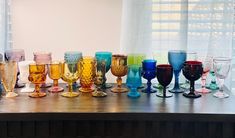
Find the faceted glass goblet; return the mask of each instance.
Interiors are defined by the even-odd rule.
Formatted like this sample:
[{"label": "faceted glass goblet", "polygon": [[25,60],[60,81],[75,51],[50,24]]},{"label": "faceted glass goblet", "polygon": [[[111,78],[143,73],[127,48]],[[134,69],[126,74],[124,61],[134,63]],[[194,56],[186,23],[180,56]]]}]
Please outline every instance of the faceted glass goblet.
[{"label": "faceted glass goblet", "polygon": [[136,98],[140,97],[140,93],[137,90],[138,87],[141,86],[142,83],[141,78],[141,66],[135,64],[133,65],[128,65],[128,71],[126,85],[130,88],[130,92],[127,93],[128,97],[132,98]]},{"label": "faceted glass goblet", "polygon": [[18,96],[18,94],[14,92],[14,87],[16,82],[17,74],[17,62],[13,61],[8,61],[6,62],[1,62],[0,65],[0,69],[1,81],[4,88],[6,92],[6,97],[9,98]]},{"label": "faceted glass goblet", "polygon": [[163,87],[163,93],[158,92],[157,95],[158,97],[167,98],[174,96],[170,93],[166,92],[166,88],[170,83],[172,79],[173,75],[173,69],[171,65],[165,64],[159,64],[161,65],[157,65],[157,77],[158,81]]},{"label": "faceted glass goblet", "polygon": [[180,93],[184,92],[184,89],[180,88],[179,85],[179,76],[184,63],[186,60],[186,52],[182,50],[170,50],[172,51],[168,51],[168,60],[169,62],[173,68],[175,78],[175,82],[174,87],[173,89],[169,90],[169,92],[176,93]]},{"label": "faceted glass goblet", "polygon": [[218,98],[226,98],[230,96],[228,94],[224,92],[224,81],[227,77],[231,67],[231,59],[227,57],[215,57],[213,60],[213,68],[218,81],[219,81],[219,91],[218,91],[215,93],[213,95]]},{"label": "faceted glass goblet", "polygon": [[49,66],[49,73],[48,71],[49,76],[53,81],[53,86],[47,90],[50,92],[55,93],[56,93],[60,92],[64,90],[62,87],[58,86],[58,80],[61,78],[62,74],[62,64],[60,62],[56,61],[52,61],[49,65],[48,68]]},{"label": "faceted glass goblet", "polygon": [[114,76],[117,76],[116,82],[117,80],[117,86],[111,89],[112,92],[116,93],[120,93],[127,92],[128,90],[127,88],[123,87],[122,86],[122,79],[121,77],[125,76],[127,73],[128,68],[127,65],[127,56],[123,55],[121,55],[115,54],[117,55],[112,55],[112,58],[111,71]]},{"label": "faceted glass goblet", "polygon": [[156,65],[157,61],[155,60],[149,59],[147,59],[143,61],[142,64],[142,73],[143,79],[144,77],[147,81],[147,88],[143,89],[142,92],[148,93],[152,93],[157,92],[157,91],[151,88],[152,82],[151,84],[151,80],[155,78],[156,76]]},{"label": "faceted glass goblet", "polygon": [[46,65],[44,64],[38,64],[32,63],[30,64],[29,65],[29,73],[28,80],[35,84],[35,88],[34,92],[30,93],[29,96],[30,97],[35,98],[39,98],[47,96],[45,92],[41,92],[40,89],[40,85],[44,83],[45,83],[46,79],[46,73],[45,75]]},{"label": "faceted glass goblet", "polygon": [[186,92],[182,95],[188,98],[198,98],[202,96],[196,92],[195,93],[194,82],[197,80],[202,76],[203,71],[202,62],[196,61],[186,61],[183,66],[183,74],[186,78],[187,79],[190,81],[190,88],[189,92]]},{"label": "faceted glass goblet", "polygon": [[[104,52],[100,51],[95,53],[95,57],[98,63],[99,62],[103,60],[107,63],[105,63],[106,65],[106,73],[110,70],[112,57],[112,53],[110,52]],[[106,83],[106,76],[104,76],[105,80],[105,85],[102,86],[105,88],[110,88],[113,86],[111,85]]]},{"label": "faceted glass goblet", "polygon": [[18,63],[25,60],[25,53],[23,49],[14,49],[10,50],[6,50],[5,53],[5,60],[8,61],[13,60],[11,61],[16,61],[17,63],[17,78],[15,86],[15,88],[21,88],[25,86],[25,84],[21,83],[19,83],[19,78],[20,72],[19,68]]}]

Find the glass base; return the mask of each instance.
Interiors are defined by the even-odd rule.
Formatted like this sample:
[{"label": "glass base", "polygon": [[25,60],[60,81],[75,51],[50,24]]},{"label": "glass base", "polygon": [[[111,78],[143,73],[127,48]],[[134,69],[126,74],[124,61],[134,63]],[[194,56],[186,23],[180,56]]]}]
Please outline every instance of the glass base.
[{"label": "glass base", "polygon": [[17,97],[19,95],[17,93],[13,92],[7,92],[6,96],[4,97],[9,98]]},{"label": "glass base", "polygon": [[85,93],[90,92],[94,92],[94,88],[85,88],[81,87],[80,89],[79,87],[79,91]]},{"label": "glass base", "polygon": [[115,87],[111,89],[112,92],[117,93],[121,93],[128,92],[128,89],[123,87]]},{"label": "glass base", "polygon": [[218,98],[228,98],[230,96],[228,94],[224,92],[219,91],[215,93],[212,95]]},{"label": "glass base", "polygon": [[180,88],[186,89],[190,89],[190,84],[186,83],[185,83],[181,85],[180,84]]},{"label": "glass base", "polygon": [[214,90],[219,90],[219,87],[216,85],[211,84],[211,85],[206,86],[207,89]]},{"label": "glass base", "polygon": [[79,93],[75,92],[63,92],[61,95],[61,96],[69,98],[75,97],[79,96]]},{"label": "glass base", "polygon": [[207,94],[211,92],[212,91],[206,88],[201,88],[199,89],[194,90],[199,93]]},{"label": "glass base", "polygon": [[165,98],[169,98],[173,96],[173,94],[172,94],[168,92],[167,91],[164,97],[163,92],[159,92],[155,95],[158,97]]},{"label": "glass base", "polygon": [[48,88],[52,86],[52,84],[46,83],[43,84],[39,87],[44,88]]},{"label": "glass base", "polygon": [[57,86],[55,86],[48,89],[48,91],[52,93],[56,93],[61,92],[65,89],[64,88]]},{"label": "glass base", "polygon": [[92,92],[92,96],[95,97],[106,97],[107,95],[105,92],[101,91],[94,91],[96,92]]},{"label": "glass base", "polygon": [[140,93],[138,92],[128,92],[127,96],[128,94],[128,97],[132,98],[136,98],[140,97]]},{"label": "glass base", "polygon": [[16,83],[15,86],[15,88],[21,88],[25,87],[25,84],[23,83]]},{"label": "glass base", "polygon": [[183,92],[183,96],[187,97],[188,98],[197,98],[201,97],[201,95],[196,93],[185,92],[184,94]]},{"label": "glass base", "polygon": [[34,98],[39,98],[47,96],[46,95],[46,93],[42,92],[32,92],[34,93],[30,93],[29,96],[29,97]]},{"label": "glass base", "polygon": [[153,89],[152,89],[149,91],[148,92],[146,88],[142,90],[142,92],[147,93],[156,93],[158,91]]},{"label": "glass base", "polygon": [[106,82],[105,87],[106,89],[114,87],[110,84],[107,84]]},{"label": "glass base", "polygon": [[181,88],[177,88],[177,89],[174,88],[170,90],[167,90],[172,93],[183,93],[185,90]]},{"label": "glass base", "polygon": [[20,92],[24,93],[27,92],[32,92],[36,89],[35,88],[30,86],[30,84],[26,84],[26,86],[24,88],[20,89]]}]

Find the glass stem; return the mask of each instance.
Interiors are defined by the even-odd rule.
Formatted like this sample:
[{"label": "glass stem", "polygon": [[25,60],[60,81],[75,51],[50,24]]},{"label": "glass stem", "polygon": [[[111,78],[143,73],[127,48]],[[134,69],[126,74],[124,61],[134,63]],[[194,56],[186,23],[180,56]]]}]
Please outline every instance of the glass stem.
[{"label": "glass stem", "polygon": [[194,81],[190,81],[190,93],[194,94],[195,89],[194,85]]},{"label": "glass stem", "polygon": [[40,85],[39,84],[35,84],[35,92],[39,94],[40,89]]},{"label": "glass stem", "polygon": [[224,79],[219,79],[220,84],[219,89],[219,91],[223,92],[224,83]]},{"label": "glass stem", "polygon": [[175,79],[174,89],[179,89],[179,77],[180,71],[175,71],[174,69]]},{"label": "glass stem", "polygon": [[120,77],[118,77],[116,81],[117,81],[117,84],[118,88],[121,88],[122,82],[122,78]]},{"label": "glass stem", "polygon": [[148,80],[147,85],[147,92],[151,92],[151,80]]},{"label": "glass stem", "polygon": [[53,82],[53,86],[56,87],[58,87],[58,80],[56,78]]},{"label": "glass stem", "polygon": [[201,82],[201,86],[204,90],[205,87],[206,79],[206,74],[202,74]]},{"label": "glass stem", "polygon": [[166,87],[164,85],[163,90],[163,97],[166,97]]},{"label": "glass stem", "polygon": [[136,93],[137,92],[137,88],[135,87],[131,87],[131,93]]},{"label": "glass stem", "polygon": [[72,83],[68,83],[68,92],[72,93],[73,88]]}]

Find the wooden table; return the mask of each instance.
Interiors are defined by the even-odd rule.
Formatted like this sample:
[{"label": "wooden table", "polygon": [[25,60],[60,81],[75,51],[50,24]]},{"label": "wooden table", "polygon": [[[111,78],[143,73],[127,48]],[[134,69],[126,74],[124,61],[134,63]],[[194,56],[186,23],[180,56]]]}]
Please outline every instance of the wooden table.
[{"label": "wooden table", "polygon": [[[117,137],[124,138],[130,138],[134,137],[141,138],[152,138],[165,137],[169,138],[176,137],[180,138],[185,137],[189,138],[192,137],[235,138],[235,96],[229,92],[230,97],[226,99],[218,99],[212,96],[212,93],[203,95],[201,98],[195,99],[189,99],[182,96],[182,94],[176,94],[171,98],[164,99],[157,97],[155,93],[149,95],[141,92],[141,97],[137,99],[132,99],[128,98],[126,93],[118,94],[107,91],[108,96],[104,98],[93,98],[90,93],[82,93],[79,97],[73,98],[65,98],[57,94],[48,93],[47,97],[36,99],[28,97],[28,93],[20,93],[20,96],[16,98],[10,99],[3,97],[0,101],[0,137],[29,137],[44,137],[76,137],[83,138],[87,137],[98,138],[113,138]],[[60,84],[64,87],[66,85]]]}]

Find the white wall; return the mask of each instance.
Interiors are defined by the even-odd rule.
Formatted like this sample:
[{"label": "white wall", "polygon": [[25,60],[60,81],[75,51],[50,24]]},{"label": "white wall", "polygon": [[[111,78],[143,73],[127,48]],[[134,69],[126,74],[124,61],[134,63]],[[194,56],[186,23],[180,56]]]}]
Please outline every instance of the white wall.
[{"label": "white wall", "polygon": [[[64,52],[73,50],[82,51],[84,56],[87,55],[94,56],[95,51],[110,51],[114,53],[119,53],[120,47],[121,14],[122,8],[121,0],[12,0],[12,20],[13,42],[13,48],[21,48],[25,50],[27,60],[32,60],[34,51],[48,51],[52,52],[54,60],[62,60]],[[114,81],[115,77],[110,72],[107,75],[109,81]]]}]

